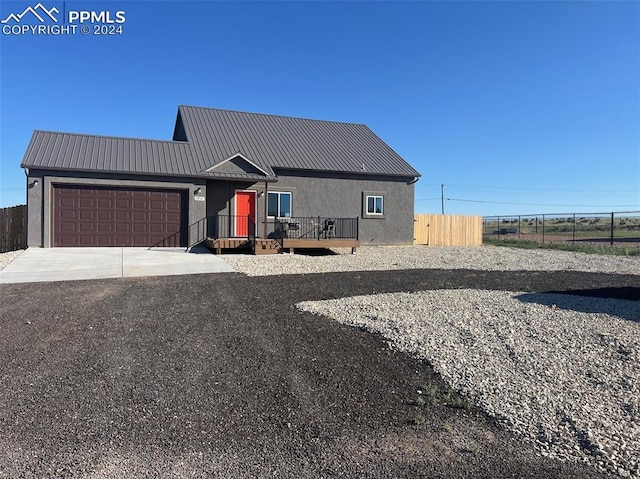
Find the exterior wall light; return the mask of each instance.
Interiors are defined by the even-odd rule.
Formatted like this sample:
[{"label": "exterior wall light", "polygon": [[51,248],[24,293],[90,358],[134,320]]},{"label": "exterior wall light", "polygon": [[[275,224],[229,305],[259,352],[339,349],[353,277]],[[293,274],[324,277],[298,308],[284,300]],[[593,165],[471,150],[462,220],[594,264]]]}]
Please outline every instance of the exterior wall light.
[{"label": "exterior wall light", "polygon": [[194,192],[195,195],[199,194],[203,191],[202,190],[199,186]]}]

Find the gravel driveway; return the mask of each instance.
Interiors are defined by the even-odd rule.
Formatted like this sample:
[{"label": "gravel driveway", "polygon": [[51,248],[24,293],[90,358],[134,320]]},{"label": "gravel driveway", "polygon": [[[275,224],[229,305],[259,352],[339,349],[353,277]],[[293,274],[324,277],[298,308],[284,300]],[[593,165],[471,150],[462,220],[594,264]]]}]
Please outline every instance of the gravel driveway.
[{"label": "gravel driveway", "polygon": [[[0,286],[0,316],[4,334],[0,336],[0,477],[439,477],[559,477],[588,478],[605,477],[592,466],[542,456],[535,447],[502,427],[480,409],[461,404],[429,363],[391,348],[383,337],[296,308],[296,303],[386,293],[461,290],[536,292],[575,290],[578,294],[623,295],[639,300],[640,276],[632,274],[598,274],[576,271],[501,272],[459,269],[403,270],[247,277],[241,274],[226,274]],[[427,391],[432,400],[421,402],[418,391]]]}]

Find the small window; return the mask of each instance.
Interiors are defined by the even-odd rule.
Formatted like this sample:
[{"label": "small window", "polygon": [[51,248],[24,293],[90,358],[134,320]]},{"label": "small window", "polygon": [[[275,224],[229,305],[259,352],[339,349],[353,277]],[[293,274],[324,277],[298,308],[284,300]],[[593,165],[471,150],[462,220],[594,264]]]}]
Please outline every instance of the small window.
[{"label": "small window", "polygon": [[267,200],[267,209],[268,217],[291,217],[292,194],[289,192],[269,192]]},{"label": "small window", "polygon": [[383,210],[383,196],[366,196],[366,214],[371,215],[383,215],[384,211]]}]

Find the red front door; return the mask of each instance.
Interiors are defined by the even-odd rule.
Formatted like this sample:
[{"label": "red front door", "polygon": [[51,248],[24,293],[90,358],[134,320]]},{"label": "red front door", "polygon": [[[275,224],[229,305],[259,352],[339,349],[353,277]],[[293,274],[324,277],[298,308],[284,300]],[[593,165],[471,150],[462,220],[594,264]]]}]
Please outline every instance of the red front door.
[{"label": "red front door", "polygon": [[253,224],[255,223],[256,203],[256,192],[248,191],[236,191],[236,236],[240,237],[249,236],[249,221]]}]

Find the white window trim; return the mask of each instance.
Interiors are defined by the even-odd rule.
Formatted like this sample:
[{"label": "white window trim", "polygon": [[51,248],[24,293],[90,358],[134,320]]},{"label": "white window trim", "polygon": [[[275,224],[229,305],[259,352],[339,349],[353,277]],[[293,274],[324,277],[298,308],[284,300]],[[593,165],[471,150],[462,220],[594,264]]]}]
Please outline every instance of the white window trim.
[{"label": "white window trim", "polygon": [[[365,207],[366,215],[381,216],[385,215],[384,214],[384,196],[380,195],[366,195],[365,198]],[[374,198],[374,209],[375,207],[375,198],[380,198],[381,200],[381,212],[369,212],[368,206],[368,202],[369,198]]]},{"label": "white window trim", "polygon": [[[271,219],[280,218],[288,218],[292,217],[293,209],[293,196],[292,192],[284,191],[274,191],[268,190],[270,191],[267,191],[266,199],[267,205],[267,218]],[[272,193],[280,195],[283,194],[288,194],[290,197],[290,213],[289,217],[275,216],[269,216],[268,213],[268,200],[269,202],[268,195]],[[278,200],[277,209],[279,213],[280,207],[280,199],[278,195]]]}]

